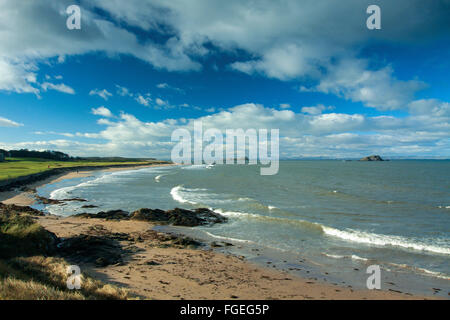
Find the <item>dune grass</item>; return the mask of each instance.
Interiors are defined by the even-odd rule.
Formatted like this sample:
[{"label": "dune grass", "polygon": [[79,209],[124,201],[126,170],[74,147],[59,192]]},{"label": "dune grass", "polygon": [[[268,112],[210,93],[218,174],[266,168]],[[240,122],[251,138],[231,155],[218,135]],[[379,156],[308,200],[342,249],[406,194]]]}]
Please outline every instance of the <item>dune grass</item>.
[{"label": "dune grass", "polygon": [[11,207],[0,204],[0,300],[62,300],[66,300],[125,299],[129,298],[127,291],[94,279],[84,274],[81,275],[81,290],[68,290],[67,285],[67,268],[70,264],[62,258],[53,256],[57,245],[57,238],[34,221],[33,216]]},{"label": "dune grass", "polygon": [[120,165],[136,165],[151,164],[159,161],[117,161],[113,162],[105,161],[88,161],[84,160],[76,161],[57,161],[33,158],[6,158],[6,161],[0,163],[0,180],[5,180],[42,172],[57,168],[72,168],[88,166],[96,167]]},{"label": "dune grass", "polygon": [[120,300],[129,298],[126,290],[107,284],[101,282],[85,275],[81,275],[81,290],[71,290],[67,289],[67,268],[70,264],[61,258],[38,256],[30,257],[18,257],[6,260],[0,260],[0,300],[89,300]]}]

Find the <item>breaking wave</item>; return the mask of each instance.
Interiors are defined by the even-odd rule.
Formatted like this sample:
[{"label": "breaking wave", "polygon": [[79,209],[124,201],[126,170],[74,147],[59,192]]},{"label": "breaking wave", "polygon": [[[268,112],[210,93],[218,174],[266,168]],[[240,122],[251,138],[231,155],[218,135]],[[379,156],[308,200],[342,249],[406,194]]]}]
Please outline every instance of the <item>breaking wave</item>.
[{"label": "breaking wave", "polygon": [[327,235],[335,237],[346,241],[379,246],[388,246],[399,247],[405,249],[412,249],[418,251],[423,251],[440,254],[450,255],[450,248],[446,247],[429,244],[418,241],[414,241],[405,237],[389,235],[384,235],[364,232],[350,229],[346,229],[345,231],[329,227],[322,226],[323,232]]}]

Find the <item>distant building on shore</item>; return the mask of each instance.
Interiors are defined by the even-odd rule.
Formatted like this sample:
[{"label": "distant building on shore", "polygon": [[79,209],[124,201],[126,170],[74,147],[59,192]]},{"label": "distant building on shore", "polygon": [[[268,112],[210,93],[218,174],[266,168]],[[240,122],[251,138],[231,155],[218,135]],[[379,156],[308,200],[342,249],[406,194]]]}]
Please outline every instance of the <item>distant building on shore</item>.
[{"label": "distant building on shore", "polygon": [[0,162],[4,161],[5,159],[5,157],[3,153],[0,153]]}]

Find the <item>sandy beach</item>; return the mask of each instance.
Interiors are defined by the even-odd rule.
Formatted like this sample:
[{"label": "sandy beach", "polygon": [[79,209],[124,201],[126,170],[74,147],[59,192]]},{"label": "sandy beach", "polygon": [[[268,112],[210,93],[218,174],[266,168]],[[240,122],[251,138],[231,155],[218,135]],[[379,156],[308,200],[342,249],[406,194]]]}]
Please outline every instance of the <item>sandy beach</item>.
[{"label": "sandy beach", "polygon": [[[47,178],[30,184],[26,184],[26,191],[18,189],[4,192],[0,192],[0,202],[7,204],[13,204],[21,206],[28,206],[33,205],[36,201],[33,190],[48,184],[56,183],[63,180],[70,179],[87,177],[91,175],[95,170],[85,171],[79,170],[75,170],[70,172],[56,175]],[[112,172],[121,171],[141,169],[146,168],[158,166],[170,166],[176,164],[156,164],[158,165],[136,166],[109,168],[100,168],[96,171]]]},{"label": "sandy beach", "polygon": [[[248,262],[244,258],[216,252],[210,249],[195,249],[188,246],[167,245],[167,235],[150,230],[156,225],[146,221],[115,221],[93,218],[70,217],[66,218],[49,215],[35,218],[44,228],[62,238],[67,238],[82,235],[104,236],[117,238],[123,251],[124,261],[120,264],[101,267],[92,263],[79,263],[82,271],[96,279],[125,288],[134,296],[144,299],[422,299],[427,298],[403,293],[373,290],[354,290],[351,286],[344,287],[309,279],[303,279],[286,272],[267,268]],[[12,191],[0,193],[0,200],[5,204],[14,204],[20,206],[26,206],[34,203],[33,191]],[[80,171],[53,177],[28,186],[31,190],[37,187],[62,180],[89,176],[93,171]],[[134,168],[113,168],[106,171],[129,170]]]},{"label": "sandy beach", "polygon": [[348,287],[342,287],[299,278],[284,272],[261,267],[245,261],[242,257],[227,255],[208,250],[168,247],[163,247],[158,239],[145,239],[145,233],[154,226],[148,222],[132,221],[110,221],[103,219],[63,218],[51,216],[38,217],[38,222],[48,230],[63,238],[84,234],[126,234],[146,240],[133,242],[121,241],[122,247],[133,248],[133,253],[128,256],[123,265],[100,267],[91,264],[81,265],[82,270],[94,278],[126,288],[133,294],[144,299],[422,299],[423,297],[384,291],[354,290]]}]

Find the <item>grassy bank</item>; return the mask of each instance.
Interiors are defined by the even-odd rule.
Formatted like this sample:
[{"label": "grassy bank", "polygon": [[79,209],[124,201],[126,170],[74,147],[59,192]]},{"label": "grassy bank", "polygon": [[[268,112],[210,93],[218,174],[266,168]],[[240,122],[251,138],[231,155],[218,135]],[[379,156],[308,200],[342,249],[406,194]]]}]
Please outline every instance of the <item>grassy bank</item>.
[{"label": "grassy bank", "polygon": [[6,158],[6,161],[0,163],[0,180],[6,180],[43,172],[58,168],[96,167],[122,166],[127,165],[127,166],[152,164],[162,162],[157,160],[143,161],[90,161],[86,160],[74,161],[55,161],[43,159],[29,158]]},{"label": "grassy bank", "polygon": [[70,299],[125,299],[129,296],[125,290],[101,282],[82,274],[82,290],[67,290],[67,268],[70,264],[64,259],[54,255],[58,240],[56,236],[42,227],[34,221],[33,216],[41,213],[32,209],[0,204],[0,300],[13,299],[38,300],[47,299],[51,300]]}]

